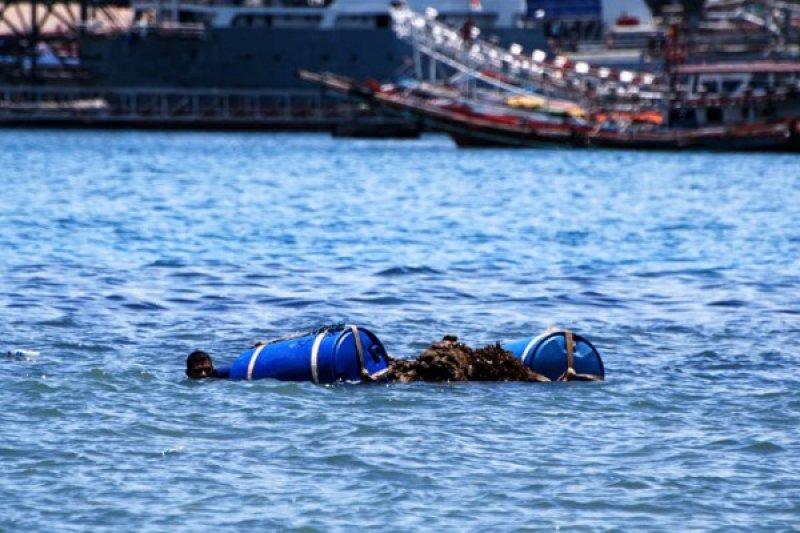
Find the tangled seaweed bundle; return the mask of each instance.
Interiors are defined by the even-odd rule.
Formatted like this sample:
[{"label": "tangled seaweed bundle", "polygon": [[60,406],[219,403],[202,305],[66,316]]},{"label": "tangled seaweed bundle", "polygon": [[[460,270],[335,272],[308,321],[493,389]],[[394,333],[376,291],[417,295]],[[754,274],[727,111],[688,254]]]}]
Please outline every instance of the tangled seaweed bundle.
[{"label": "tangled seaweed bundle", "polygon": [[445,336],[442,340],[429,346],[414,360],[393,359],[385,377],[404,384],[415,381],[438,382],[500,381],[521,381],[525,382],[542,381],[541,377],[529,369],[508,351],[503,350],[499,343],[475,350],[459,342],[456,336]]}]

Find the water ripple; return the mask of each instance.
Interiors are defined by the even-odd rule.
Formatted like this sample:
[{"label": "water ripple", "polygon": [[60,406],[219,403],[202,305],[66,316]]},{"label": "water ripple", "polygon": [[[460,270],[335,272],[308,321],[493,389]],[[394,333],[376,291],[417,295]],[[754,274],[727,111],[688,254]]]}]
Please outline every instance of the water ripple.
[{"label": "water ripple", "polygon": [[[796,429],[800,420],[796,348],[800,251],[795,223],[800,197],[796,156],[650,153],[548,150],[457,151],[445,137],[433,136],[416,141],[335,141],[324,135],[21,131],[0,140],[4,185],[0,190],[0,340],[0,353],[19,345],[42,352],[35,358],[0,357],[0,499],[5,503],[0,530],[327,530],[366,529],[413,530],[792,530],[800,513]],[[375,330],[392,354],[407,358],[447,333],[474,345],[532,336],[552,325],[568,327],[590,338],[604,356],[609,381],[594,384],[342,385],[265,382],[189,382],[182,373],[186,354],[199,347],[225,363],[259,338],[274,338],[344,319]]]}]

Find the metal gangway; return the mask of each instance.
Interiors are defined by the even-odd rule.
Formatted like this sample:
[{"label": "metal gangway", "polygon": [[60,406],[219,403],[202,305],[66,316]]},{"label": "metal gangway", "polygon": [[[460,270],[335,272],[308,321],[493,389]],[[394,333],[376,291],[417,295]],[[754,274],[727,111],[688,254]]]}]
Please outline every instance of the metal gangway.
[{"label": "metal gangway", "polygon": [[[522,46],[514,43],[507,49],[481,39],[479,29],[468,20],[460,30],[437,20],[438,13],[431,7],[424,14],[415,12],[404,5],[398,5],[391,10],[394,30],[399,38],[409,43],[414,51],[418,79],[426,78],[430,81],[442,81],[439,76],[443,70],[451,81],[463,76],[502,91],[514,94],[540,94],[547,97],[567,98],[583,104],[602,102],[634,102],[639,107],[658,107],[668,89],[665,78],[654,74],[596,67],[584,62],[572,62],[564,56],[553,56],[542,50],[524,51]],[[427,76],[422,58],[428,61]]]}]

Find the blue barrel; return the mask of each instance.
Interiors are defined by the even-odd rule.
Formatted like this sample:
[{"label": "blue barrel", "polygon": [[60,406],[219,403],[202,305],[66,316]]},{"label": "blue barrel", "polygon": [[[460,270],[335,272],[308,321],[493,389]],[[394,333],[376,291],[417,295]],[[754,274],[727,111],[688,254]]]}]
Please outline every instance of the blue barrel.
[{"label": "blue barrel", "polygon": [[388,367],[388,357],[384,347],[378,338],[368,330],[349,325],[343,329],[325,330],[316,333],[285,340],[281,340],[249,349],[241,354],[231,365],[229,378],[233,380],[251,380],[269,378],[286,381],[312,381],[316,383],[332,383],[338,381],[356,381],[361,379],[362,368],[371,375]]},{"label": "blue barrel", "polygon": [[[520,359],[527,367],[535,372],[555,381],[565,376],[568,366],[568,356],[566,346],[567,331],[549,331],[539,336],[510,341],[502,345],[504,349],[510,352]],[[577,374],[602,380],[604,376],[604,367],[600,354],[588,340],[578,334],[572,334],[573,342],[573,369]]]}]

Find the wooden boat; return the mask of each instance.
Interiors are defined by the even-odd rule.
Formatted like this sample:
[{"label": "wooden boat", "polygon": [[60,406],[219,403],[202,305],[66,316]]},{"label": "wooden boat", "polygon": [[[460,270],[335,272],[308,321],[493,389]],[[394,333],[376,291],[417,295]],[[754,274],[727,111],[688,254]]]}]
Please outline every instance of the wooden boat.
[{"label": "wooden boat", "polygon": [[[697,99],[687,108],[687,101],[675,101],[663,124],[657,124],[656,115],[648,111],[647,120],[635,121],[636,114],[618,115],[599,113],[588,120],[543,112],[522,111],[455,96],[451,90],[434,91],[430,86],[421,89],[363,83],[329,73],[315,73],[300,71],[300,77],[368,103],[381,113],[419,120],[426,128],[447,132],[460,147],[551,147],[556,146],[649,149],[753,150],[800,151],[800,115],[793,110],[800,101],[795,94],[785,94],[782,98],[773,94],[770,98],[753,96]],[[741,116],[743,108],[747,110],[750,120],[724,122],[725,117],[736,112]],[[765,111],[768,117],[757,120]]]}]

